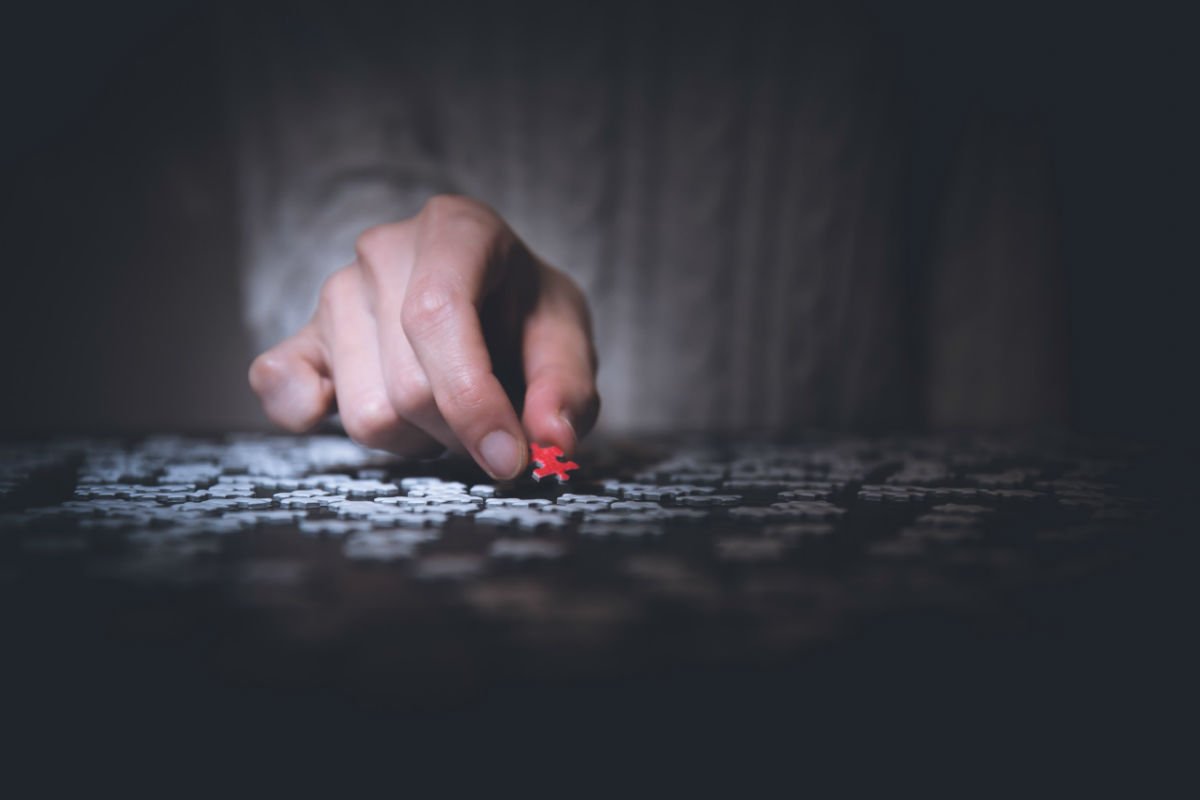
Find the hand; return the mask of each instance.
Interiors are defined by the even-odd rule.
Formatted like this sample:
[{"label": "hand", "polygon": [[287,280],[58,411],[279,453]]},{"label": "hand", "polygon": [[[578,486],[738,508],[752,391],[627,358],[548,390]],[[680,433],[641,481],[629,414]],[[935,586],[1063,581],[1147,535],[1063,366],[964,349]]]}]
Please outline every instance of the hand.
[{"label": "hand", "polygon": [[594,423],[599,409],[589,314],[583,294],[570,278],[534,255],[495,212],[483,204],[461,197],[436,195],[414,218],[368,229],[357,240],[355,261],[334,273],[323,285],[316,313],[299,332],[257,357],[249,371],[250,382],[271,421],[295,433],[309,430],[336,407],[348,435],[363,445],[405,455],[432,455],[443,448],[468,453],[495,479],[512,479],[524,470],[528,456],[528,436],[538,443],[559,445],[568,455]]}]

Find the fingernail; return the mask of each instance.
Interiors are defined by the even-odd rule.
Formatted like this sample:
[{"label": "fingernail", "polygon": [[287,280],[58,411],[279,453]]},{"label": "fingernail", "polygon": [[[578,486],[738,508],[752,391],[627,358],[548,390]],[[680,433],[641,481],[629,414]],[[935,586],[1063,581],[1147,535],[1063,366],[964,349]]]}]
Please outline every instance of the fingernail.
[{"label": "fingernail", "polygon": [[486,469],[497,479],[510,479],[516,476],[521,467],[522,459],[522,454],[515,438],[504,430],[498,430],[490,433],[481,440],[479,450]]},{"label": "fingernail", "polygon": [[314,392],[310,386],[294,376],[287,376],[277,381],[272,388],[271,400],[273,407],[281,418],[293,421],[299,426],[301,420],[307,420],[314,412]]},{"label": "fingernail", "polygon": [[287,410],[290,416],[299,416],[303,414],[308,398],[307,386],[300,380],[293,376],[289,376],[278,384],[276,391],[281,403]]},{"label": "fingernail", "polygon": [[578,434],[570,415],[565,409],[559,411],[558,416],[564,423],[570,434],[571,439],[570,448],[573,449],[578,444]]}]

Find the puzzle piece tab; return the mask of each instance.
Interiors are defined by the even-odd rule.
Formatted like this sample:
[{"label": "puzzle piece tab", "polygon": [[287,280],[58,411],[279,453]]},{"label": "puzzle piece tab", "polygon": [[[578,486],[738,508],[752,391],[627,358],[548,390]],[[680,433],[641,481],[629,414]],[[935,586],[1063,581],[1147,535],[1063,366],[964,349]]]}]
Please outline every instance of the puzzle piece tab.
[{"label": "puzzle piece tab", "polygon": [[534,466],[532,475],[537,482],[552,476],[562,483],[569,481],[568,471],[578,469],[580,465],[568,460],[560,460],[564,454],[558,446],[543,447],[537,444],[530,443],[531,459]]}]

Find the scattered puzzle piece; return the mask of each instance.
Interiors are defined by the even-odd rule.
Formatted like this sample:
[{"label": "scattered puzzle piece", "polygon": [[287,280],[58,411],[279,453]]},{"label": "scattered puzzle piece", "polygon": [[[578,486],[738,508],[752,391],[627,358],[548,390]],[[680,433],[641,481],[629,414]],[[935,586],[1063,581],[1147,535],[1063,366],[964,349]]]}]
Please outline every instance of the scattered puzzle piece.
[{"label": "scattered puzzle piece", "polygon": [[562,483],[569,481],[568,471],[578,469],[580,465],[568,460],[560,460],[564,454],[558,446],[543,447],[537,444],[531,443],[531,460],[535,467],[532,472],[534,479],[538,481],[552,476]]}]

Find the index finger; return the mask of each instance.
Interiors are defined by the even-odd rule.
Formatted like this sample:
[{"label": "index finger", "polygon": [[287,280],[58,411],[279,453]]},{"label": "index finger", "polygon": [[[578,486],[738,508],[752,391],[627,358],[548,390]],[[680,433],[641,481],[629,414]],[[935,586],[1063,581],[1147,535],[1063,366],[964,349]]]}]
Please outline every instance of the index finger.
[{"label": "index finger", "polygon": [[489,283],[518,242],[491,211],[469,200],[454,198],[437,198],[425,207],[417,235],[414,260],[400,314],[405,333],[430,384],[438,410],[466,449],[494,478],[505,479],[515,478],[526,465],[527,446],[518,417],[494,371],[480,322],[478,306]]}]

